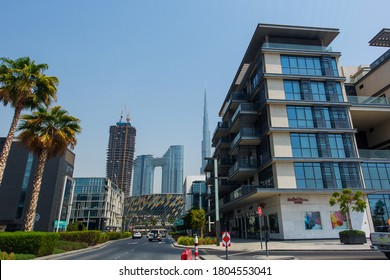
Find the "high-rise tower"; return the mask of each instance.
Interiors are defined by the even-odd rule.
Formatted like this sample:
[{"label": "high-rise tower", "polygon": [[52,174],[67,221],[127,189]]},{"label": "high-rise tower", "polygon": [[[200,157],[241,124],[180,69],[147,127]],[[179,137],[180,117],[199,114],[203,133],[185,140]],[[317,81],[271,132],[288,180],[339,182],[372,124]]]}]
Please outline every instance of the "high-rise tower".
[{"label": "high-rise tower", "polygon": [[202,148],[202,156],[201,160],[202,164],[200,170],[200,174],[204,174],[204,169],[207,163],[207,160],[205,160],[206,157],[210,157],[211,156],[210,145],[210,135],[208,119],[206,95],[206,90],[204,93],[204,106],[203,125],[203,136],[201,148]]},{"label": "high-rise tower", "polygon": [[122,122],[122,115],[120,121],[115,124],[117,125],[110,126],[110,132],[107,153],[107,160],[106,171],[107,177],[113,181],[124,193],[126,198],[131,195],[131,189],[132,173],[134,157],[136,130],[131,124],[129,116],[126,118],[126,122]]}]

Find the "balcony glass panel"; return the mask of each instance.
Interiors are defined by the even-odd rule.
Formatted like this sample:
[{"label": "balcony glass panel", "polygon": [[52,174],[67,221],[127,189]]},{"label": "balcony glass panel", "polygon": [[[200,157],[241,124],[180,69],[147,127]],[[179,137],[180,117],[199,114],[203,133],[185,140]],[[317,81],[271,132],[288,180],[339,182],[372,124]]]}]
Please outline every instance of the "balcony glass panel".
[{"label": "balcony glass panel", "polygon": [[360,158],[377,159],[389,159],[390,162],[390,150],[371,150],[359,149],[359,152]]},{"label": "balcony glass panel", "polygon": [[348,100],[350,103],[359,104],[363,104],[384,105],[388,105],[390,104],[387,98],[388,97],[376,97],[358,96],[347,96]]},{"label": "balcony glass panel", "polygon": [[332,48],[330,47],[317,46],[309,45],[290,44],[276,43],[269,43],[269,42],[263,44],[262,48],[278,49],[289,50],[309,51],[326,52],[332,52]]}]

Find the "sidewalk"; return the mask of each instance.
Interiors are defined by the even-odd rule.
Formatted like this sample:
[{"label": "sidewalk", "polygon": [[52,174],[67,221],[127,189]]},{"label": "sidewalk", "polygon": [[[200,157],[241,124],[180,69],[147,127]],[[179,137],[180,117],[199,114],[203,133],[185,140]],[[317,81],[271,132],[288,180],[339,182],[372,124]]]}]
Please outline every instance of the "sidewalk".
[{"label": "sidewalk", "polygon": [[[371,241],[367,238],[367,243],[363,244],[344,244],[340,243],[339,239],[331,239],[327,240],[301,240],[279,241],[268,241],[268,251],[317,251],[356,250],[370,250]],[[254,252],[258,252],[261,247],[260,240],[248,239],[243,239],[233,238],[229,251]],[[225,251],[225,247],[212,245],[199,245],[199,250],[205,249],[210,250],[219,250],[221,253]],[[256,258],[265,259],[294,259],[294,257],[285,255],[287,256],[273,256],[269,257],[263,256],[259,256]],[[213,255],[206,255],[202,254],[200,258],[208,260],[213,260],[221,259],[220,257]],[[193,249],[193,246],[184,246],[174,243],[175,247],[189,248]],[[265,251],[265,243],[263,240],[263,248]]]}]

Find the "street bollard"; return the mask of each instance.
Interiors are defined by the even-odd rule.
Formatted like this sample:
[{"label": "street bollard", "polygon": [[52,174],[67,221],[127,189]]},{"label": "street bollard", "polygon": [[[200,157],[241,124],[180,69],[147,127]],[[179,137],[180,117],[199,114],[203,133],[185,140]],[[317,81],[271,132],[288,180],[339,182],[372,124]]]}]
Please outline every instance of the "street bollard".
[{"label": "street bollard", "polygon": [[194,239],[195,247],[195,260],[199,260],[198,245],[198,238],[196,234]]}]

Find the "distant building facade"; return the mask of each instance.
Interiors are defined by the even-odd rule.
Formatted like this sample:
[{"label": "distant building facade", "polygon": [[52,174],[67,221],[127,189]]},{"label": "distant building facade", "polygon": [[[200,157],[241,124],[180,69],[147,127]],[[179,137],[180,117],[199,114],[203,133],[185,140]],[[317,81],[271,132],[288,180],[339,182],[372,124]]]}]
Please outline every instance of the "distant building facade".
[{"label": "distant building facade", "polygon": [[[69,213],[72,205],[73,181],[73,174],[75,154],[67,149],[63,156],[56,157],[48,160],[45,166],[37,208],[34,226],[34,231],[52,231],[65,229],[70,217]],[[23,147],[21,143],[15,140],[12,144],[0,190],[0,226],[7,231],[23,230],[24,223],[31,198],[32,187],[38,163],[38,158]],[[4,147],[5,138],[0,138],[0,149]]]},{"label": "distant building facade", "polygon": [[108,147],[107,152],[106,176],[124,192],[125,197],[131,196],[131,187],[133,167],[136,136],[136,128],[131,125],[129,117],[125,122],[120,121],[115,124],[117,125],[110,126]]},{"label": "distant building facade", "polygon": [[208,207],[207,192],[207,188],[205,179],[205,175],[197,175],[195,176],[186,176],[183,186],[183,200],[184,198],[183,216],[187,212],[193,208],[201,208],[207,211]]},{"label": "distant building facade", "polygon": [[171,193],[165,194],[156,194],[142,195],[129,197],[125,199],[125,215],[124,213],[126,230],[137,225],[151,225],[151,220],[154,219],[158,225],[172,225],[176,219],[181,216],[183,207],[183,195],[180,193]]},{"label": "distant building facade", "polygon": [[162,167],[161,193],[181,193],[183,181],[184,153],[184,147],[180,145],[174,145],[169,148],[162,158],[155,158],[151,155],[141,155],[136,158],[134,162],[134,171],[133,190],[132,194],[133,196],[153,194],[154,182],[154,171],[156,167]]},{"label": "distant building facade", "polygon": [[118,231],[122,229],[122,222],[124,207],[124,194],[109,178],[103,178],[87,177],[85,178],[75,178],[74,202],[74,206],[71,213],[71,221],[75,222],[77,221],[82,222],[89,230]]}]

